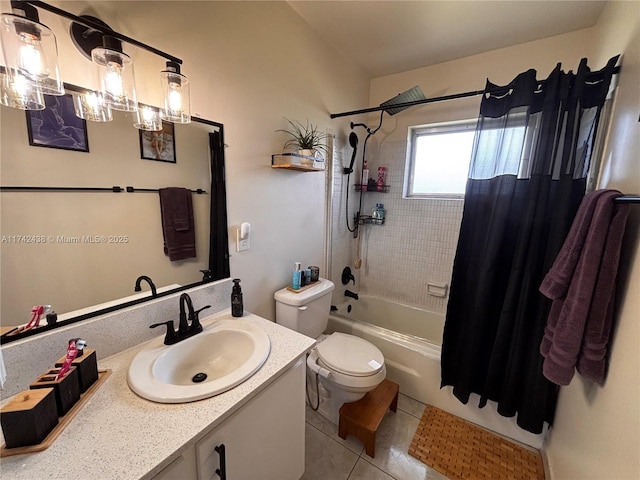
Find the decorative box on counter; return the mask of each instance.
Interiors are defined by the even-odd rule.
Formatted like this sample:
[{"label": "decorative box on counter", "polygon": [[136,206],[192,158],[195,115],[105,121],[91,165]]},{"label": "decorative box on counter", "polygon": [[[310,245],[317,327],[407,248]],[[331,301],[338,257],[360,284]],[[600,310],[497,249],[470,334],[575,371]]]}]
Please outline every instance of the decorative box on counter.
[{"label": "decorative box on counter", "polygon": [[[82,356],[78,356],[72,361],[71,365],[77,368],[80,387],[80,392],[83,393],[87,391],[90,386],[98,380],[98,373],[97,358],[95,350],[85,348]],[[62,367],[65,360],[65,356],[63,356],[55,363],[55,367]]]},{"label": "decorative box on counter", "polygon": [[49,387],[32,390],[26,390],[17,395],[0,409],[0,420],[7,448],[13,448],[38,444],[43,441],[58,423],[58,417],[54,389]]},{"label": "decorative box on counter", "polygon": [[59,369],[51,369],[46,373],[37,378],[35,382],[30,385],[30,389],[49,388],[53,388],[56,402],[58,415],[63,416],[69,411],[80,398],[80,388],[77,367],[72,366],[66,374],[62,378],[56,379]]}]

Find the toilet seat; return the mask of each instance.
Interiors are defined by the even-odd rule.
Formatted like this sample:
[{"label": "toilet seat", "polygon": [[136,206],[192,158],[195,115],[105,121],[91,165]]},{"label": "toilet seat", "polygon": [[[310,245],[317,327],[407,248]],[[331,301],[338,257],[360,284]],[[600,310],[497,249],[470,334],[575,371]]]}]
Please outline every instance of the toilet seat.
[{"label": "toilet seat", "polygon": [[[365,340],[355,336],[341,333],[334,333],[318,344],[311,352],[307,360],[307,364],[312,371],[320,375],[320,381],[324,384],[328,383],[337,385],[341,389],[347,392],[361,392],[361,395],[374,388],[386,378],[386,369],[382,353],[373,345]],[[320,351],[328,358],[328,362],[321,358]],[[346,373],[347,370],[356,372],[356,374]]]},{"label": "toilet seat", "polygon": [[325,365],[331,370],[345,375],[359,377],[365,377],[375,375],[383,369],[384,365],[384,358],[379,349],[369,342],[359,337],[342,333],[336,332],[320,343],[316,347],[319,359]]}]

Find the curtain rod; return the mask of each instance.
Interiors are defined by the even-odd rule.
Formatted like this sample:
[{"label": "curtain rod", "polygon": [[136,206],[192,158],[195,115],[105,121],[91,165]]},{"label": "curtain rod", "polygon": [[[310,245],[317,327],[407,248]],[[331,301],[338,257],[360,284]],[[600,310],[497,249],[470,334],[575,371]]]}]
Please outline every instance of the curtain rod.
[{"label": "curtain rod", "polygon": [[[105,192],[120,193],[125,192],[129,193],[144,192],[159,192],[159,189],[150,189],[136,188],[132,186],[120,187],[121,186],[105,187],[52,187],[30,186],[0,186],[0,192],[7,192],[11,191],[16,192],[34,191],[51,192],[67,192],[71,191],[92,192]],[[202,189],[189,190],[197,194],[206,194],[207,192]]]},{"label": "curtain rod", "polygon": [[[331,119],[359,114],[390,110],[391,109],[406,108],[419,105],[469,97],[481,95],[485,93],[485,89],[466,92],[424,99],[390,105],[373,107],[332,114],[329,115]],[[614,74],[618,74],[620,71],[620,67],[618,66],[614,68]],[[544,84],[544,80],[537,83]],[[500,89],[495,90],[500,92]]]}]

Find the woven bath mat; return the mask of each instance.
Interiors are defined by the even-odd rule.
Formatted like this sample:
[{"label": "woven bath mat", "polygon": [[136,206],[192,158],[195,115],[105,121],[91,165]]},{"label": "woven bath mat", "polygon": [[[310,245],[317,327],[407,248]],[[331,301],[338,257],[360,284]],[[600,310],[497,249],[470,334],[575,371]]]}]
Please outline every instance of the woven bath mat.
[{"label": "woven bath mat", "polygon": [[482,479],[519,480],[544,480],[544,469],[540,454],[523,448],[458,417],[427,404],[424,412],[409,449],[409,454],[452,480]]}]

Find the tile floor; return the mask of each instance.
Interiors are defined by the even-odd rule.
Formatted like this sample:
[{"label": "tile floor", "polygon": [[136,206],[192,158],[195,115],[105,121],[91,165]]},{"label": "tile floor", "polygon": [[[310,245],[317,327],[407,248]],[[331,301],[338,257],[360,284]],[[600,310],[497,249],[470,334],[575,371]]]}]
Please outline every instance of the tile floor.
[{"label": "tile floor", "polygon": [[349,436],[344,440],[339,437],[337,426],[333,424],[307,406],[306,411],[306,452],[305,473],[300,480],[447,480],[445,476],[427,466],[408,454],[408,449],[426,405],[400,393],[397,412],[388,411],[376,434],[375,458],[368,457],[360,441],[353,436]]}]

